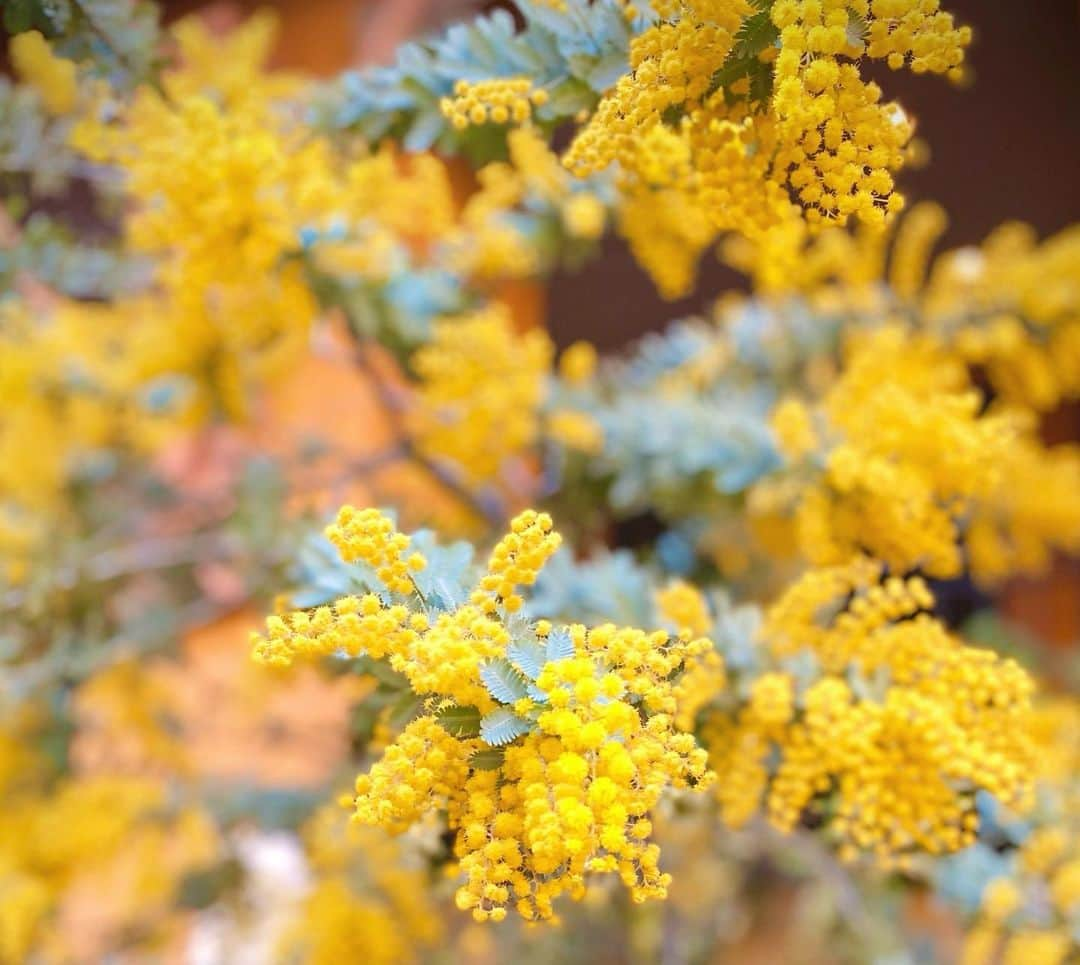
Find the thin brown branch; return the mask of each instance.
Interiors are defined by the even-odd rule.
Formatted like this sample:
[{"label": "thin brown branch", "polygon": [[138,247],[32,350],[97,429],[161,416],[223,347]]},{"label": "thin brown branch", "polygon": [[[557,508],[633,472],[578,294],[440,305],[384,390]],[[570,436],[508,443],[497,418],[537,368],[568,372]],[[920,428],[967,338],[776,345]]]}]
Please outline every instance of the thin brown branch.
[{"label": "thin brown branch", "polygon": [[367,346],[362,343],[357,346],[355,357],[358,365],[375,390],[378,399],[391,424],[392,429],[407,459],[424,471],[460,502],[494,526],[501,526],[506,520],[506,511],[501,497],[492,490],[475,490],[466,485],[457,473],[428,456],[417,448],[404,419],[404,403],[400,394],[388,383],[371,358]]}]

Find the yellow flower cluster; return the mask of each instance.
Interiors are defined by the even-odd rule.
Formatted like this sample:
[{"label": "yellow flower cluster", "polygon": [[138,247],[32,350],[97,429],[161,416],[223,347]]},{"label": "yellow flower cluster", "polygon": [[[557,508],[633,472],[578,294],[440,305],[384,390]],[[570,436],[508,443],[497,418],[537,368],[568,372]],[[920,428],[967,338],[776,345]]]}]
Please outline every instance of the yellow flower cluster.
[{"label": "yellow flower cluster", "polygon": [[159,281],[191,333],[183,341],[209,340],[208,353],[222,347],[237,353],[256,345],[277,346],[290,335],[303,335],[314,317],[315,305],[291,272],[280,274],[275,268],[285,253],[298,247],[297,231],[315,211],[307,202],[328,184],[325,152],[318,145],[293,153],[280,134],[267,126],[259,110],[226,109],[197,94],[173,106],[150,93],[140,92],[123,130],[81,128],[77,133],[79,146],[98,160],[111,161],[126,169],[128,191],[140,206],[127,223],[131,249],[160,256]]},{"label": "yellow flower cluster", "polygon": [[791,221],[751,242],[741,238],[724,246],[728,262],[751,276],[756,292],[768,296],[798,294],[820,312],[887,317],[897,310],[912,318],[915,326],[931,333],[967,364],[978,368],[1000,400],[1042,413],[1080,395],[1080,298],[1074,281],[1080,269],[1080,229],[1069,228],[1039,244],[1029,227],[1010,223],[998,229],[979,247],[960,248],[932,258],[932,248],[946,228],[945,212],[936,204],[921,203],[900,220],[895,234],[830,230],[812,234],[802,222]]},{"label": "yellow flower cluster", "polygon": [[[404,155],[389,147],[385,147],[351,164],[345,170],[346,188],[337,203],[348,217],[359,222],[371,220],[386,228],[390,236],[406,239],[418,246],[445,237],[454,225],[456,205],[450,171],[443,161],[431,155]],[[362,238],[356,244],[367,245],[378,239],[377,235],[370,239]]]},{"label": "yellow flower cluster", "polygon": [[283,944],[290,953],[313,965],[325,965],[359,958],[387,963],[412,962],[421,949],[432,947],[443,933],[438,912],[427,897],[431,885],[422,858],[383,833],[358,826],[334,803],[320,808],[302,830],[309,863],[318,876]]},{"label": "yellow flower cluster", "polygon": [[402,604],[385,608],[377,594],[366,594],[361,597],[341,597],[331,606],[318,607],[313,611],[297,611],[281,616],[268,617],[265,637],[253,636],[254,659],[269,666],[288,667],[298,658],[340,654],[354,657],[366,654],[378,659],[401,649],[406,641],[411,641],[417,632],[426,628],[426,622],[421,615],[411,614]]},{"label": "yellow flower cluster", "polygon": [[70,113],[75,107],[78,95],[76,63],[56,55],[40,31],[32,30],[17,34],[12,38],[9,49],[12,66],[19,78],[37,91],[47,112],[58,116]]},{"label": "yellow flower cluster", "polygon": [[395,834],[404,832],[429,811],[443,810],[461,793],[469,773],[469,760],[481,743],[477,740],[456,739],[433,717],[423,716],[413,720],[387,748],[368,773],[358,776],[355,783],[355,816],[359,822],[384,828]]},{"label": "yellow flower cluster", "polygon": [[[1004,402],[987,407],[963,357],[936,335],[895,326],[885,326],[848,337],[849,356],[841,373],[814,410],[793,397],[781,401],[771,419],[781,449],[792,463],[789,480],[799,491],[794,523],[802,553],[818,566],[842,563],[855,552],[866,550],[898,572],[920,569],[929,575],[951,578],[967,569],[982,583],[993,584],[1016,572],[1037,573],[1046,570],[1055,549],[1071,552],[1080,545],[1080,506],[1074,496],[1080,483],[1080,451],[1073,444],[1048,447],[1039,440],[1033,413]],[[759,487],[765,494],[776,482],[770,479]]]},{"label": "yellow flower cluster", "polygon": [[0,574],[0,580],[17,578],[20,564],[65,517],[66,493],[82,467],[96,454],[112,447],[127,447],[137,451],[153,445],[161,431],[175,423],[177,412],[154,412],[139,404],[139,389],[158,374],[153,347],[129,336],[128,326],[132,319],[102,306],[82,305],[61,301],[41,313],[13,296],[0,305],[0,403],[8,414],[0,423],[0,542],[12,572]]},{"label": "yellow flower cluster", "polygon": [[[554,628],[544,619],[531,625],[515,615],[521,607],[520,589],[531,585],[561,541],[547,515],[528,510],[513,521],[509,533],[494,547],[485,570],[466,603],[430,618],[414,606],[388,605],[372,596],[352,601],[268,621],[268,638],[255,638],[256,659],[285,664],[296,655],[337,651],[388,658],[425,707],[356,784],[355,818],[400,833],[434,810],[446,810],[464,880],[456,903],[479,920],[501,920],[512,907],[530,921],[553,917],[553,900],[564,894],[581,898],[588,873],[617,873],[637,900],[663,896],[669,879],[658,868],[659,849],[651,840],[650,814],[665,789],[706,783],[705,752],[675,726],[677,680],[684,664],[712,650],[708,640],[613,626]],[[380,557],[406,548],[379,527]],[[385,634],[372,632],[379,615],[387,615],[392,628]]]},{"label": "yellow flower cluster", "polygon": [[580,340],[573,343],[562,352],[559,358],[558,367],[560,378],[571,386],[581,386],[587,384],[594,376],[598,368],[599,358],[596,348],[589,342]]},{"label": "yellow flower cluster", "polygon": [[299,77],[280,70],[268,70],[269,64],[280,29],[279,17],[271,8],[264,8],[254,12],[232,30],[215,31],[201,15],[185,16],[171,25],[169,32],[176,51],[176,62],[163,67],[161,78],[163,87],[171,99],[182,101],[193,96],[207,96],[223,105],[233,107],[244,104],[267,107],[276,99],[294,94],[303,87],[304,81]]},{"label": "yellow flower cluster", "polygon": [[[305,898],[298,918],[283,941],[284,948],[294,956],[284,960],[302,961],[310,965],[332,965],[346,961],[364,961],[379,965],[394,965],[415,960],[415,950],[407,941],[398,922],[388,909],[357,894],[347,877],[343,875],[321,879]],[[426,883],[417,881],[416,894],[422,894]]]},{"label": "yellow flower cluster", "polygon": [[964,965],[987,965],[998,961],[1015,963],[1042,962],[1059,965],[1074,959],[1080,949],[1075,927],[1080,918],[1080,808],[1080,705],[1073,698],[1048,698],[1037,704],[1030,729],[1037,747],[1039,807],[1032,821],[1033,827],[1019,848],[1009,875],[991,880],[984,889],[978,914],[967,936],[961,958]]},{"label": "yellow flower cluster", "polygon": [[599,170],[616,161],[633,163],[634,141],[650,132],[668,111],[700,102],[710,91],[713,76],[724,64],[749,3],[727,2],[666,0],[653,5],[659,17],[657,24],[633,40],[630,53],[630,72],[620,78],[615,87],[603,98],[586,126],[579,132],[566,157],[567,165],[582,176]]},{"label": "yellow flower cluster", "polygon": [[31,314],[13,299],[0,310],[0,343],[4,357],[0,393],[12,415],[0,428],[0,539],[21,551],[5,579],[18,577],[23,552],[43,542],[45,532],[59,519],[65,488],[87,456],[105,448],[120,452],[157,446],[166,432],[219,416],[243,418],[267,377],[283,372],[303,354],[317,305],[298,259],[302,230],[342,218],[357,229],[333,251],[319,251],[315,262],[332,262],[340,277],[382,278],[391,260],[387,250],[421,230],[447,233],[454,214],[446,167],[432,157],[403,161],[388,150],[356,160],[335,157],[327,144],[285,124],[289,114],[269,111],[258,77],[248,70],[248,88],[228,72],[229,92],[216,92],[208,86],[214,73],[192,53],[202,28],[190,27],[179,46],[200,68],[169,71],[170,100],[142,88],[130,104],[109,104],[101,109],[110,122],[85,121],[76,132],[76,142],[93,158],[116,165],[126,174],[125,189],[135,203],[127,226],[132,249],[154,255],[157,272],[148,292],[120,296],[107,304],[76,303],[56,298]]},{"label": "yellow flower cluster", "polygon": [[[534,194],[548,204],[560,210],[564,228],[572,239],[597,240],[603,235],[607,216],[606,207],[596,194],[583,188],[565,169],[538,130],[530,125],[511,131],[507,138],[511,166],[520,184],[522,194]],[[497,169],[498,165],[491,165],[489,169]]]},{"label": "yellow flower cluster", "polygon": [[[516,518],[509,534],[494,548],[487,570],[467,603],[430,621],[426,615],[401,604],[386,605],[376,594],[338,599],[333,605],[268,618],[266,636],[252,635],[255,660],[277,666],[288,666],[297,657],[342,653],[352,656],[365,654],[375,659],[388,659],[392,667],[406,676],[416,694],[443,695],[462,705],[490,709],[497,706],[478,675],[481,662],[503,655],[511,637],[497,612],[515,613],[522,602],[515,589],[532,583],[548,557],[557,549],[560,541],[549,516],[528,512]],[[408,595],[416,591],[409,574],[421,566],[419,553],[403,557],[409,541],[377,513],[345,507],[339,516],[346,532],[334,539],[348,559],[374,560],[392,594]]]},{"label": "yellow flower cluster", "polygon": [[1038,576],[1047,572],[1057,550],[1073,555],[1080,552],[1080,447],[1070,443],[1047,447],[1034,438],[1018,438],[1011,444],[999,467],[997,483],[992,493],[974,506],[966,524],[964,535],[968,565],[974,578],[983,585],[994,585],[1017,573]]},{"label": "yellow flower cluster", "polygon": [[788,398],[781,401],[774,410],[771,417],[771,426],[781,451],[789,460],[797,460],[812,452],[818,447],[819,443],[810,412],[798,399]]},{"label": "yellow flower cluster", "polygon": [[635,258],[650,276],[663,298],[677,298],[692,288],[699,258],[714,238],[715,231],[696,193],[687,189],[685,182],[691,175],[689,149],[682,139],[664,127],[658,126],[647,131],[635,147],[638,168],[645,172],[636,180],[627,179],[622,188],[617,213],[619,231],[626,240]]},{"label": "yellow flower cluster", "polygon": [[36,940],[38,930],[48,913],[51,905],[49,890],[45,884],[33,876],[4,868],[0,873],[0,894],[2,901],[0,908],[0,959],[13,962],[26,961]]},{"label": "yellow flower cluster", "polygon": [[280,267],[284,255],[299,248],[298,230],[333,210],[334,198],[345,194],[326,145],[318,140],[302,145],[299,134],[288,130],[284,116],[272,113],[268,97],[281,93],[259,74],[268,41],[267,24],[258,21],[241,32],[237,44],[252,46],[250,56],[240,57],[220,78],[223,88],[211,86],[218,75],[204,62],[215,50],[204,30],[189,23],[179,28],[185,66],[168,72],[169,98],[141,87],[129,103],[103,105],[100,114],[109,119],[85,118],[74,129],[71,143],[91,160],[116,167],[125,174],[124,189],[135,206],[125,226],[130,249],[156,258],[156,292],[138,306],[145,316],[140,325],[172,372],[196,374],[198,384],[209,382],[213,401],[232,416],[242,415],[251,381],[294,360],[317,309],[296,265]]},{"label": "yellow flower cluster", "polygon": [[[656,8],[661,20],[631,43],[631,72],[623,76],[576,137],[564,159],[571,171],[584,176],[618,161],[620,170],[619,229],[665,298],[679,297],[692,287],[699,258],[720,231],[755,231],[787,215],[791,204],[767,177],[772,146],[758,144],[759,137],[771,138],[772,127],[741,105],[728,106],[711,84],[731,50],[748,3],[662,3]],[[663,122],[671,111],[685,112],[682,122],[672,127]]]},{"label": "yellow flower cluster", "polygon": [[676,704],[675,725],[678,730],[692,732],[703,710],[729,688],[729,680],[723,657],[712,647],[706,649],[687,664],[673,691]]},{"label": "yellow flower cluster", "polygon": [[[912,71],[942,73],[958,70],[971,37],[970,28],[955,28],[951,15],[941,12],[937,2],[845,0],[780,0],[771,8],[772,21],[780,32],[780,51],[775,62],[773,108],[778,118],[778,136],[781,147],[773,163],[804,207],[809,221],[828,219],[843,225],[852,214],[868,224],[883,222],[885,213],[900,207],[903,199],[893,193],[892,172],[900,168],[912,127],[897,104],[881,105],[881,88],[862,79],[858,67],[840,58],[885,58],[894,69],[910,63]],[[853,16],[865,22],[866,37],[850,30]]]},{"label": "yellow flower cluster", "polygon": [[66,477],[66,459],[75,442],[93,445],[101,437],[91,420],[89,439],[81,432],[75,434],[68,414],[50,403],[49,382],[60,381],[55,361],[49,357],[49,346],[42,341],[23,306],[10,302],[0,306],[0,403],[8,414],[0,425],[0,544],[9,553],[20,547],[24,549],[33,538],[34,516],[29,513],[53,506]]},{"label": "yellow flower cluster", "polygon": [[781,668],[789,656],[811,655],[821,674],[809,681],[782,669],[764,672],[751,680],[746,701],[735,708],[714,704],[699,714],[713,769],[724,777],[716,789],[724,819],[739,827],[764,808],[771,822],[784,831],[794,830],[809,813],[821,808],[827,829],[846,859],[869,853],[886,866],[905,863],[917,854],[953,852],[973,842],[978,825],[974,789],[985,789],[1010,806],[1025,809],[1032,803],[1033,749],[1026,731],[1033,683],[1019,666],[990,652],[967,647],[924,611],[934,602],[921,579],[882,578],[881,564],[858,558],[844,567],[809,572],[792,586],[768,612],[761,635],[768,652]]},{"label": "yellow flower cluster", "polygon": [[945,577],[958,575],[963,567],[958,518],[979,499],[991,495],[1000,479],[998,472],[1020,428],[1008,414],[982,414],[981,399],[958,360],[932,340],[909,334],[900,328],[884,327],[856,341],[842,376],[826,395],[821,409],[836,438],[827,455],[823,478],[805,492],[797,514],[802,550],[816,564],[840,563],[862,548],[900,572],[920,568],[928,574]]},{"label": "yellow flower cluster", "polygon": [[[628,210],[623,216],[630,238],[645,239],[643,194],[662,191],[670,199],[683,198],[686,210],[698,210],[703,223],[670,240],[684,266],[693,264],[713,233],[733,231],[756,236],[802,212],[807,223],[845,223],[851,216],[876,227],[904,203],[894,191],[893,175],[901,166],[913,126],[897,104],[883,103],[880,87],[863,79],[856,61],[863,57],[887,59],[891,67],[958,76],[971,30],[957,26],[937,2],[848,0],[781,0],[764,8],[743,0],[665,0],[654,5],[658,22],[632,41],[630,69],[604,98],[575,139],[564,160],[571,169],[584,176],[618,161]],[[667,294],[681,294],[693,278],[684,270],[663,280]],[[645,263],[654,274],[660,256]]]},{"label": "yellow flower cluster", "polygon": [[553,347],[546,333],[539,329],[517,334],[509,310],[498,302],[469,315],[436,321],[432,339],[413,355],[412,365],[418,379],[413,426],[417,447],[428,456],[452,461],[472,485],[496,480],[508,460],[524,457],[535,443],[539,429],[538,411],[546,390],[546,382],[553,356]]},{"label": "yellow flower cluster", "polygon": [[194,94],[174,103],[141,88],[119,127],[87,120],[73,133],[74,145],[97,162],[118,164],[128,176],[127,190],[140,207],[127,224],[134,251],[168,253],[187,280],[227,278],[231,272],[250,276],[267,269],[295,242],[295,229],[317,187],[312,178],[328,178],[317,166],[320,145],[294,153],[281,130],[267,124],[261,105],[224,106],[208,95]]},{"label": "yellow flower cluster", "polygon": [[[779,446],[793,466],[783,478],[766,480],[750,496],[759,509],[772,504],[782,521],[793,489],[802,489],[797,527],[804,554],[818,562],[839,562],[860,546],[902,569],[920,565],[942,575],[956,574],[963,565],[983,584],[993,584],[1016,572],[1041,573],[1057,548],[1071,553],[1080,541],[1080,504],[1075,500],[1080,456],[1073,444],[1046,446],[1037,433],[1039,415],[1080,395],[1080,302],[1074,280],[1080,268],[1080,234],[1069,230],[1037,246],[1030,231],[1015,225],[1000,229],[979,249],[962,249],[931,259],[931,249],[946,225],[938,205],[919,205],[900,222],[895,237],[830,229],[811,239],[805,226],[791,222],[754,245],[745,241],[727,246],[728,261],[752,273],[755,285],[768,297],[797,295],[824,317],[882,320],[882,329],[842,329],[849,360],[837,379],[830,359],[810,358],[802,376],[823,401],[816,407],[787,396],[772,413],[772,425]],[[826,467],[819,484],[805,485],[817,462]],[[843,529],[849,536],[833,542]]]},{"label": "yellow flower cluster", "polygon": [[425,557],[418,553],[404,555],[409,546],[409,537],[396,531],[393,522],[379,511],[373,509],[357,510],[347,505],[339,513],[335,523],[327,528],[326,536],[334,545],[345,562],[363,561],[372,568],[391,593],[407,594],[415,588],[410,574],[426,567]]},{"label": "yellow flower cluster", "polygon": [[460,131],[472,125],[482,125],[488,123],[503,125],[510,123],[523,124],[531,118],[533,108],[544,105],[548,99],[547,90],[535,88],[529,77],[512,77],[472,82],[460,79],[455,85],[453,98],[443,98],[440,105],[443,114]]},{"label": "yellow flower cluster", "polygon": [[[862,668],[869,672],[899,656],[885,651],[889,637],[877,633],[895,621],[908,619],[932,610],[935,601],[922,577],[883,577],[883,565],[866,557],[857,557],[846,564],[809,570],[769,608],[765,630],[771,649],[780,656],[787,656],[805,649],[813,652],[827,672],[842,674],[853,659],[858,659]],[[839,600],[846,604],[842,612],[831,612]]]},{"label": "yellow flower cluster", "polygon": [[943,214],[937,206],[922,202],[895,220],[883,231],[860,225],[851,230],[828,228],[811,229],[804,220],[792,219],[752,239],[741,237],[726,240],[722,253],[728,264],[749,276],[755,292],[764,297],[799,295],[821,311],[884,311],[884,283],[920,287],[926,279],[917,273],[925,268],[932,247],[941,231],[933,227]]},{"label": "yellow flower cluster", "polygon": [[318,309],[299,258],[293,257],[314,237],[312,264],[346,282],[383,279],[402,256],[401,246],[416,246],[449,235],[454,219],[453,193],[445,165],[432,157],[404,160],[388,148],[370,155],[335,146],[306,127],[282,99],[298,90],[298,82],[287,75],[263,72],[276,21],[260,15],[220,43],[195,21],[183,21],[175,27],[181,63],[164,71],[165,96],[143,86],[128,102],[108,101],[77,125],[71,137],[75,148],[97,163],[110,165],[124,175],[123,189],[132,203],[125,227],[129,249],[155,259],[154,287],[147,296],[116,301],[113,310],[135,318],[131,338],[145,347],[155,370],[188,376],[192,390],[187,411],[202,417],[220,412],[234,419],[246,416],[253,393],[270,377],[283,372],[301,356]]},{"label": "yellow flower cluster", "polygon": [[873,0],[868,6],[869,17],[865,54],[874,59],[884,58],[893,70],[908,65],[914,73],[949,73],[953,79],[958,79],[964,49],[971,43],[971,28],[955,26],[952,16],[940,10],[939,0],[929,0],[915,4],[902,0]]},{"label": "yellow flower cluster", "polygon": [[763,674],[753,682],[746,710],[747,717],[757,722],[765,732],[774,731],[790,722],[794,714],[794,685],[791,677],[784,673],[773,672]]},{"label": "yellow flower cluster", "polygon": [[[652,826],[648,815],[667,786],[684,787],[706,780],[705,756],[690,734],[674,732],[669,714],[656,712],[645,721],[625,696],[635,686],[626,679],[643,680],[642,707],[670,702],[661,682],[619,661],[640,653],[649,636],[639,631],[614,631],[597,641],[582,628],[574,628],[589,655],[550,662],[536,681],[551,705],[537,717],[537,730],[507,749],[499,771],[474,771],[465,786],[467,799],[462,802],[457,850],[467,882],[458,891],[457,904],[479,920],[502,920],[510,904],[527,920],[543,920],[553,916],[553,901],[562,894],[582,898],[587,873],[617,873],[635,901],[666,897],[670,876],[659,871],[659,847],[651,841]],[[674,646],[667,654],[654,649],[656,656],[674,670],[693,650]]]},{"label": "yellow flower cluster", "polygon": [[573,240],[594,241],[603,236],[607,220],[607,208],[599,196],[568,173],[536,128],[525,125],[513,129],[507,134],[508,162],[491,162],[476,173],[478,188],[463,205],[458,223],[441,237],[440,255],[451,269],[481,284],[507,279],[533,277],[542,269],[544,257],[533,239],[527,236],[507,215],[524,206],[540,203],[558,212],[564,232]]},{"label": "yellow flower cluster", "polygon": [[[185,875],[200,870],[216,860],[219,845],[205,813],[194,809],[179,810],[169,803],[163,785],[141,778],[73,778],[46,790],[32,781],[7,791],[0,821],[0,893],[5,898],[0,908],[0,957],[9,962],[27,961],[45,949],[50,960],[71,961],[87,954],[97,957],[93,948],[76,947],[71,936],[49,919],[70,892],[107,879],[111,869],[133,858],[136,879],[123,886],[134,893],[110,895],[109,904],[98,911],[95,940],[144,933],[141,937],[152,943]],[[125,882],[133,877],[129,866]]]},{"label": "yellow flower cluster", "polygon": [[517,590],[534,584],[545,563],[561,546],[561,536],[553,530],[553,521],[548,514],[527,510],[516,517],[512,522],[510,530],[495,546],[488,560],[487,571],[471,598],[471,602],[492,613],[499,606],[512,613],[520,609],[523,601]]},{"label": "yellow flower cluster", "polygon": [[660,616],[678,632],[687,632],[693,635],[700,636],[707,634],[712,624],[712,619],[706,599],[698,589],[685,581],[674,580],[656,594],[656,601]]},{"label": "yellow flower cluster", "polygon": [[[1064,810],[1072,808],[1071,795],[1080,795],[1080,701],[1070,696],[1044,696],[1036,705],[1030,729],[1038,748],[1039,780],[1054,788],[1059,796],[1063,797]],[[1080,816],[1080,811],[1072,809],[1073,818]],[[1080,796],[1074,799],[1080,804]]]},{"label": "yellow flower cluster", "polygon": [[979,249],[963,249],[943,255],[934,265],[921,299],[929,327],[947,337],[966,361],[983,369],[997,393],[1005,400],[1044,412],[1080,395],[1080,299],[1075,282],[1080,265],[1080,230],[1072,227],[1040,243],[1028,227],[1014,224],[997,229]]}]

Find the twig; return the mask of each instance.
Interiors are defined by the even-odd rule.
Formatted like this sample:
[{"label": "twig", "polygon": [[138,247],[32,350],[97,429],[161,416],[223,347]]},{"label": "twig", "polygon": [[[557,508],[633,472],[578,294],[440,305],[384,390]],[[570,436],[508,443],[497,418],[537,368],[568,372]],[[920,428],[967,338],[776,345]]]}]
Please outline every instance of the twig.
[{"label": "twig", "polygon": [[391,423],[392,429],[406,458],[422,469],[462,503],[494,526],[499,526],[506,521],[506,511],[501,498],[491,490],[474,490],[465,485],[458,475],[417,449],[414,441],[408,433],[402,414],[403,406],[400,398],[371,361],[365,346],[362,342],[357,348],[355,356],[358,365],[374,388],[381,405]]},{"label": "twig", "polygon": [[[132,575],[204,562],[228,556],[229,540],[219,533],[194,533],[189,530],[186,534],[170,537],[152,537],[134,541],[129,544],[106,549],[84,561],[59,570],[50,582],[56,588],[69,589],[81,582],[104,583]],[[331,478],[306,481],[299,491],[308,492],[320,490],[378,470],[408,457],[408,447],[396,445],[375,454],[350,461]],[[221,523],[233,510],[236,503],[231,493],[214,500],[207,500],[199,507],[203,512],[190,529]],[[0,612],[18,610],[29,598],[29,590],[13,588],[0,595]]]},{"label": "twig", "polygon": [[15,704],[37,690],[51,679],[66,676],[54,669],[58,662],[67,662],[66,672],[76,668],[82,678],[112,663],[140,657],[157,649],[161,643],[161,635],[170,636],[188,627],[204,625],[222,616],[229,608],[201,599],[179,606],[174,612],[174,619],[168,631],[140,639],[122,634],[103,642],[91,651],[84,651],[80,654],[60,653],[56,646],[40,660],[28,665],[7,670],[0,684],[0,706]]},{"label": "twig", "polygon": [[[227,555],[228,541],[219,534],[188,534],[178,537],[163,538],[157,537],[110,549],[79,563],[58,570],[50,581],[51,586],[64,590],[70,589],[82,582],[105,583],[128,576],[209,561]],[[30,589],[14,588],[5,592],[0,599],[0,612],[16,610],[25,604],[31,595]]]},{"label": "twig", "polygon": [[334,472],[307,478],[301,469],[290,478],[289,486],[291,495],[304,495],[327,490],[333,491],[357,478],[371,474],[408,458],[408,451],[405,446],[397,442],[387,448],[368,455],[359,456],[334,467]]},{"label": "twig", "polygon": [[106,582],[125,576],[151,570],[169,569],[178,566],[201,562],[220,555],[227,549],[228,542],[218,534],[193,534],[177,537],[152,539],[105,551],[87,561],[85,571],[87,577],[94,582]]}]

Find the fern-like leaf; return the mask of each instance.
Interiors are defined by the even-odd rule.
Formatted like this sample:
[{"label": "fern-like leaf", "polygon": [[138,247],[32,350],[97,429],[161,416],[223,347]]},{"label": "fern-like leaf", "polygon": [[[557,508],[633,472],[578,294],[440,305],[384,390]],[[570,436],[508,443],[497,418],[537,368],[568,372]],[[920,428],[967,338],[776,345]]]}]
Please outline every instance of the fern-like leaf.
[{"label": "fern-like leaf", "polygon": [[778,39],[779,32],[771,18],[771,11],[766,9],[747,18],[742,24],[735,36],[735,43],[730,55],[736,58],[755,58],[771,45]]},{"label": "fern-like leaf", "polygon": [[564,629],[551,631],[547,639],[547,660],[552,661],[572,658],[575,654],[574,644],[568,631]]},{"label": "fern-like leaf", "polygon": [[493,698],[504,704],[511,704],[527,696],[527,681],[508,661],[501,659],[495,659],[483,665],[479,672],[482,681]]},{"label": "fern-like leaf", "polygon": [[481,728],[481,720],[478,708],[471,706],[452,706],[443,709],[436,714],[436,720],[452,736],[460,738],[471,738],[480,736]]},{"label": "fern-like leaf", "polygon": [[483,717],[480,723],[480,736],[485,743],[494,747],[501,747],[510,743],[515,739],[531,730],[533,725],[530,721],[517,715],[507,708],[498,708]]},{"label": "fern-like leaf", "polygon": [[772,0],[759,0],[753,4],[759,11],[744,20],[735,36],[732,48],[723,65],[712,77],[709,92],[727,88],[744,79],[750,79],[750,100],[757,101],[765,99],[772,93],[772,68],[758,59],[761,53],[777,42],[780,33],[771,18]]},{"label": "fern-like leaf", "polygon": [[459,131],[446,122],[439,105],[442,97],[452,96],[455,81],[527,76],[551,95],[547,103],[537,108],[534,120],[548,129],[595,105],[600,97],[629,67],[629,47],[634,34],[649,25],[646,15],[627,20],[623,6],[615,0],[570,0],[563,11],[532,0],[519,0],[517,6],[526,23],[520,31],[510,13],[501,10],[449,28],[440,36],[400,48],[395,65],[346,74],[340,82],[328,88],[315,109],[317,123],[335,129],[346,128],[374,142],[396,139],[412,151],[436,147],[447,154],[465,154],[478,163],[505,157],[505,128],[478,126]]},{"label": "fern-like leaf", "polygon": [[535,681],[540,674],[547,659],[545,649],[535,642],[530,640],[513,640],[507,649],[507,656],[515,668],[531,680]]},{"label": "fern-like leaf", "polygon": [[470,765],[474,770],[490,771],[498,769],[502,765],[505,755],[504,749],[498,748],[490,748],[476,752],[469,760]]}]

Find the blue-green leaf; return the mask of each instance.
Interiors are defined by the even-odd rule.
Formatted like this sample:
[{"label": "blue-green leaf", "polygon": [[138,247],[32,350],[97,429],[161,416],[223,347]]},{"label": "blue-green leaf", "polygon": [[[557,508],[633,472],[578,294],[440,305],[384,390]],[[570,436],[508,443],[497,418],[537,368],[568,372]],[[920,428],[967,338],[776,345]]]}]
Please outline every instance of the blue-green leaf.
[{"label": "blue-green leaf", "polygon": [[530,683],[527,688],[528,696],[534,701],[538,703],[547,703],[549,700],[548,694],[539,688],[534,684]]},{"label": "blue-green leaf", "polygon": [[547,659],[545,649],[538,643],[531,640],[513,640],[507,648],[507,655],[510,661],[517,669],[531,680],[535,680],[540,674]]},{"label": "blue-green leaf", "polygon": [[472,579],[469,572],[474,552],[471,545],[463,541],[445,545],[440,544],[429,530],[420,530],[412,535],[412,547],[426,558],[427,567],[412,575],[416,585],[429,607],[438,610],[451,610],[462,604],[468,597],[468,587]]},{"label": "blue-green leaf", "polygon": [[572,658],[575,654],[574,644],[567,629],[552,630],[547,639],[547,660],[552,661]]},{"label": "blue-green leaf", "polygon": [[508,662],[502,659],[497,659],[484,664],[480,669],[479,674],[487,689],[493,698],[505,704],[511,704],[527,696],[527,683],[524,677]]},{"label": "blue-green leaf", "polygon": [[421,699],[411,692],[406,692],[400,696],[390,708],[389,713],[389,722],[396,730],[401,728],[420,715],[423,708],[423,703]]},{"label": "blue-green leaf", "polygon": [[507,708],[499,708],[484,716],[480,723],[480,736],[487,744],[497,747],[504,746],[533,728],[531,722],[515,714]]}]

